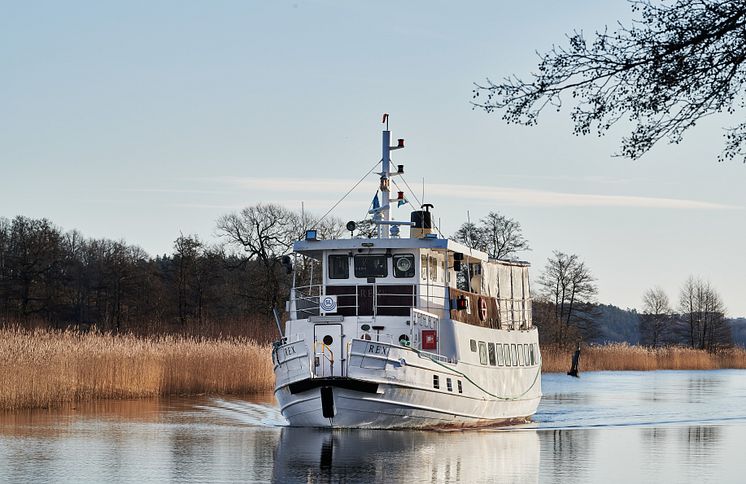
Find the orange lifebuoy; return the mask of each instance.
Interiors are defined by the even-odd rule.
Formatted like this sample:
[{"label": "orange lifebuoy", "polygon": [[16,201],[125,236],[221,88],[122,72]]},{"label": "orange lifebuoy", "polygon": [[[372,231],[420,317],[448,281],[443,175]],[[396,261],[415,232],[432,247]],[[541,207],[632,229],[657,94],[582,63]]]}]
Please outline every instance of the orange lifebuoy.
[{"label": "orange lifebuoy", "polygon": [[479,316],[481,321],[485,321],[487,319],[488,315],[488,308],[485,299],[480,297],[478,300],[479,310]]}]

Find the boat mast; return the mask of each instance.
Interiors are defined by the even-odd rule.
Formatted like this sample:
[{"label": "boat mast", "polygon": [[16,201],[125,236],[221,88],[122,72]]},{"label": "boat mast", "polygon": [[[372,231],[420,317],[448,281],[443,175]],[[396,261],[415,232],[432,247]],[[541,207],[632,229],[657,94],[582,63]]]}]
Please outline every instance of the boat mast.
[{"label": "boat mast", "polygon": [[390,151],[404,148],[404,139],[399,139],[396,147],[391,145],[391,132],[389,131],[388,122],[389,115],[385,112],[382,122],[386,124],[386,129],[382,131],[382,167],[380,175],[380,183],[379,190],[381,193],[381,206],[379,211],[374,215],[374,219],[378,221],[378,238],[389,238],[389,231],[388,226],[391,222],[390,191],[391,162]]}]

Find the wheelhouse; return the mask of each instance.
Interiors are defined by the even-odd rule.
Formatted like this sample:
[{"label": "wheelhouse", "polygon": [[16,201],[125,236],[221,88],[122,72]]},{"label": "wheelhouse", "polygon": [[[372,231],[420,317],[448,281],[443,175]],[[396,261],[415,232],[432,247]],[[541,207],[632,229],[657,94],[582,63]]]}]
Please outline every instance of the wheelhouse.
[{"label": "wheelhouse", "polygon": [[[528,264],[524,262],[489,260],[485,254],[450,240],[433,238],[409,239],[359,239],[309,240],[297,242],[294,249],[297,256],[294,286],[287,306],[291,319],[299,320],[331,314],[347,317],[377,318],[391,316],[411,316],[413,308],[432,314],[441,319],[449,318],[461,322],[484,327],[508,329],[528,329],[531,324],[531,306],[528,275]],[[326,296],[333,296],[337,302],[332,313],[325,311],[319,302]]]}]

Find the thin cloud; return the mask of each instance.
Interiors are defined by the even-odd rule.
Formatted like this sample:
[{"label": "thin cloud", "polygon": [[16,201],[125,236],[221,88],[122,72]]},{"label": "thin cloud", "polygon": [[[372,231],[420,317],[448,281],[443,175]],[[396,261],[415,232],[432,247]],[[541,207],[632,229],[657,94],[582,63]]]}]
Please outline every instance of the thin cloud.
[{"label": "thin cloud", "polygon": [[[573,193],[533,189],[479,185],[430,183],[425,186],[426,196],[438,195],[444,198],[488,201],[517,206],[542,207],[613,207],[636,208],[680,209],[723,210],[742,210],[744,207],[699,200],[627,195],[616,195]],[[356,181],[336,179],[253,178],[225,176],[206,178],[202,180],[234,185],[241,188],[262,191],[311,194],[343,194],[353,186]]]},{"label": "thin cloud", "polygon": [[223,192],[216,190],[188,189],[157,188],[128,188],[119,190],[117,191],[124,192],[151,193],[183,194],[219,194]]}]

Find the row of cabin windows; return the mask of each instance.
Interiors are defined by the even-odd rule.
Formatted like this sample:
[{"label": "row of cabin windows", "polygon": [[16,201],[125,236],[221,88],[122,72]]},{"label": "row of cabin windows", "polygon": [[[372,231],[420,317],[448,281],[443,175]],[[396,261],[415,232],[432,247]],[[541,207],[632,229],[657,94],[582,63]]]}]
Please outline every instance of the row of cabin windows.
[{"label": "row of cabin windows", "polygon": [[[433,389],[440,389],[440,380],[439,375],[433,375]],[[446,387],[448,392],[453,392],[453,386],[451,378],[446,378]],[[458,393],[463,394],[463,388],[461,380],[457,380],[457,385]]]},{"label": "row of cabin windows", "polygon": [[538,360],[538,351],[535,344],[506,344],[477,341],[472,339],[470,342],[470,348],[472,352],[478,352],[481,365],[500,366],[532,366],[536,364]]},{"label": "row of cabin windows", "polygon": [[[376,255],[372,254],[359,254],[353,256],[354,268],[354,277],[363,279],[371,277],[378,278],[387,277],[389,273],[388,261],[389,257],[385,254]],[[328,277],[331,279],[348,279],[350,276],[350,256],[343,254],[328,256]],[[391,257],[394,277],[399,278],[412,278],[415,274],[415,259],[413,254],[396,254]]]}]

